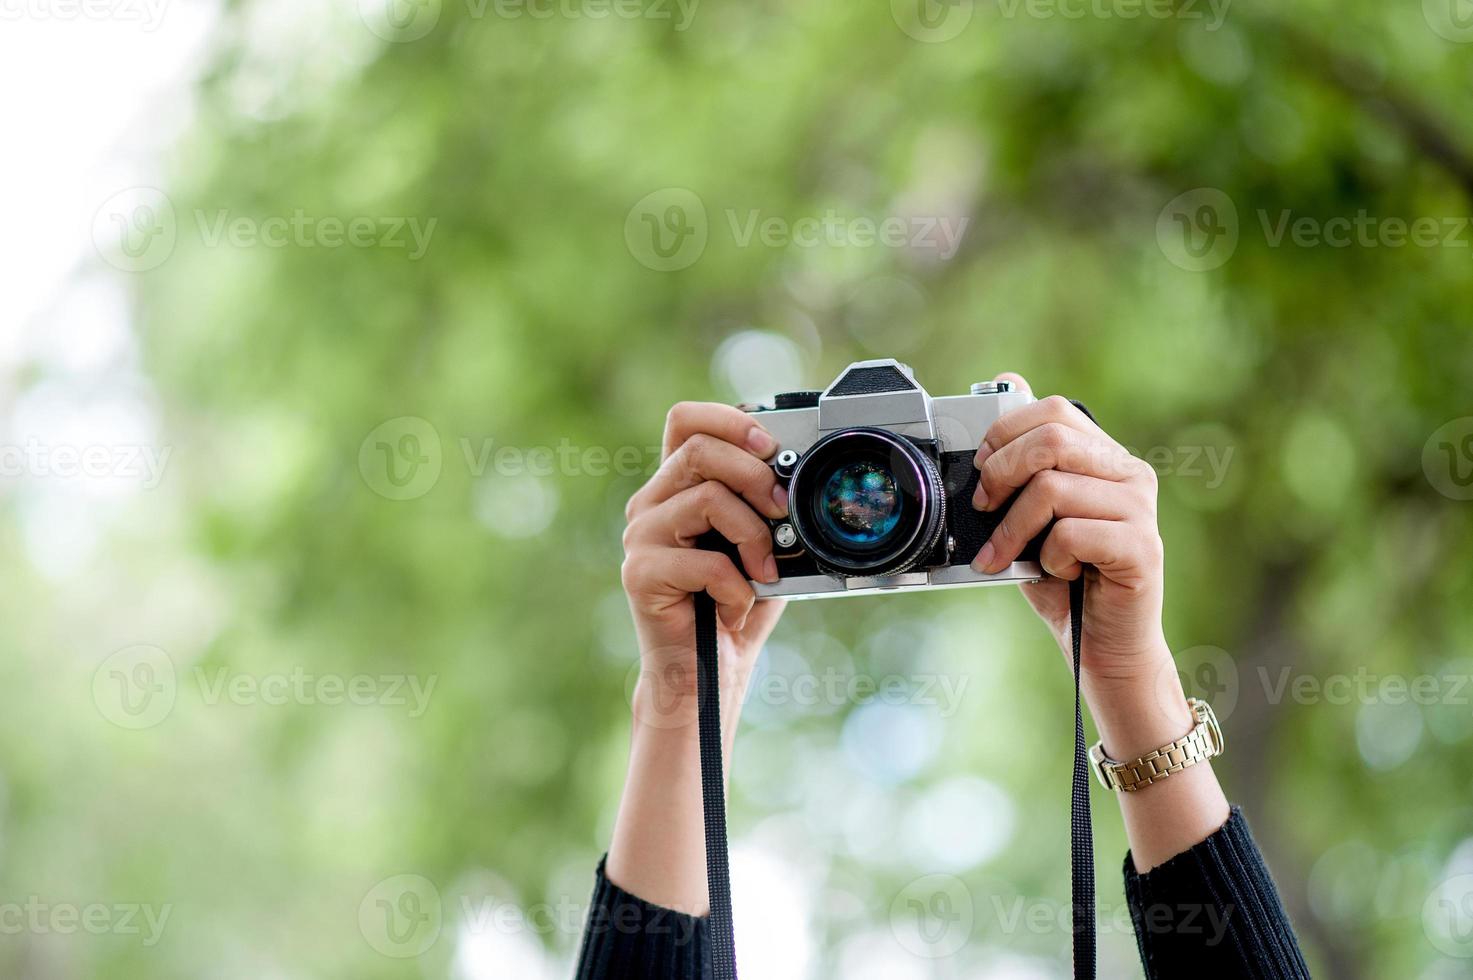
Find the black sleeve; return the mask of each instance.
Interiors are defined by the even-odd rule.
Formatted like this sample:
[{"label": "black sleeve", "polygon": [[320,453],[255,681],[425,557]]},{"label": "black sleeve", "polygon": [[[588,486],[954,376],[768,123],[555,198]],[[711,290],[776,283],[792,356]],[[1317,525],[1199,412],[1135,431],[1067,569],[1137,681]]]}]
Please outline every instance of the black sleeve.
[{"label": "black sleeve", "polygon": [[[1173,980],[1180,977],[1306,980],[1310,975],[1272,880],[1240,810],[1234,807],[1226,824],[1206,840],[1147,873],[1135,874],[1129,854],[1125,861],[1125,888],[1146,978],[1150,980]],[[598,869],[576,975],[577,980],[705,980],[711,973],[707,920],[649,904],[609,882],[602,861]]]},{"label": "black sleeve", "polygon": [[621,889],[607,878],[602,860],[598,867],[575,980],[702,980],[711,974],[707,918],[691,916],[647,903]]},{"label": "black sleeve", "polygon": [[1144,874],[1136,874],[1129,854],[1125,861],[1125,888],[1145,975],[1150,980],[1185,977],[1221,977],[1281,980],[1310,976],[1292,928],[1271,877],[1242,814],[1235,806],[1224,826],[1201,843]]}]

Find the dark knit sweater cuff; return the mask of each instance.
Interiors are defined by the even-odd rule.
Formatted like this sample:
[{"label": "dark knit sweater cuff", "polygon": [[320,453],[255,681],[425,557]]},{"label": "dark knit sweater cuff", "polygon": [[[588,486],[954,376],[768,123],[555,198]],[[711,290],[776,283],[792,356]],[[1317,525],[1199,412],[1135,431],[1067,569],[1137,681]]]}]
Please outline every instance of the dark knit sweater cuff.
[{"label": "dark knit sweater cuff", "polygon": [[[1200,976],[1234,976],[1262,978],[1306,978],[1310,977],[1276,889],[1241,811],[1234,806],[1225,825],[1199,844],[1146,873],[1136,873],[1129,853],[1124,864],[1125,888],[1143,964],[1149,977]],[[1210,967],[1224,972],[1199,972]]]},{"label": "dark knit sweater cuff", "polygon": [[687,915],[649,903],[623,890],[609,880],[605,872],[606,857],[599,864],[585,932],[578,978],[657,978],[661,980],[696,980],[709,975],[709,944],[706,918]]}]

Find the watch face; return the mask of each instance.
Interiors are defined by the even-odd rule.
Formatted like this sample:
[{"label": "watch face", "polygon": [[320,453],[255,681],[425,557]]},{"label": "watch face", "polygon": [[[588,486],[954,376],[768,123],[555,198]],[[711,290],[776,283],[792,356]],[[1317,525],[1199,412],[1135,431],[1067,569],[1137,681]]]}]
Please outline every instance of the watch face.
[{"label": "watch face", "polygon": [[1205,725],[1211,744],[1211,757],[1220,754],[1223,747],[1223,737],[1220,726],[1211,705],[1206,701],[1195,698],[1188,698],[1188,704],[1198,725]]}]

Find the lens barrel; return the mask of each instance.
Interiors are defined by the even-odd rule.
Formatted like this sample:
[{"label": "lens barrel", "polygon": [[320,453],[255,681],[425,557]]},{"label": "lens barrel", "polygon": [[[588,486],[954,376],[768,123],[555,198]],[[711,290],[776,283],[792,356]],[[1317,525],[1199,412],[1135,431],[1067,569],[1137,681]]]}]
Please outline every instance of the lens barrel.
[{"label": "lens barrel", "polygon": [[879,576],[899,573],[915,566],[937,546],[944,522],[944,497],[941,478],[934,460],[916,444],[883,428],[857,427],[834,432],[814,444],[795,467],[790,486],[791,519],[800,542],[817,564],[829,573],[850,576]]}]

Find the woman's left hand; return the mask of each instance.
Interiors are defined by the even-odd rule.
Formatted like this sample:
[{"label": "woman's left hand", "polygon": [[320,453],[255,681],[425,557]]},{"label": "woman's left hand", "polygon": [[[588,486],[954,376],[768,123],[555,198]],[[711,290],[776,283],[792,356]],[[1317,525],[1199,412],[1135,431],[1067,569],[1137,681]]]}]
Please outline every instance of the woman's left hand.
[{"label": "woman's left hand", "polygon": [[[1067,581],[1085,573],[1088,582],[1081,671],[1092,689],[1154,681],[1171,656],[1162,631],[1163,550],[1156,520],[1157,478],[1151,466],[1132,455],[1064,397],[1054,395],[1007,413],[991,426],[974,460],[981,474],[973,506],[990,512],[1012,500],[1012,505],[973,563],[978,570],[996,573],[1015,561],[1027,543],[1054,523],[1042,547],[1041,564],[1053,579],[1023,587],[1026,597],[1069,655],[1071,648]],[[1028,391],[1025,379],[1009,374],[999,376]]]},{"label": "woman's left hand", "polygon": [[[1012,505],[973,565],[995,573],[1017,558],[1026,544],[1053,524],[1041,547],[1041,565],[1054,578],[1023,587],[1028,600],[1054,634],[1069,661],[1073,657],[1067,580],[1086,576],[1080,685],[1108,756],[1125,761],[1136,758],[1186,735],[1195,723],[1162,630],[1163,548],[1156,521],[1157,479],[1152,467],[1129,453],[1068,400],[1053,396],[1006,413],[990,428],[975,460],[981,476],[973,506],[992,511],[1012,499]],[[1230,810],[1210,764],[1190,767],[1144,792],[1117,793],[1135,868],[1143,873],[1207,838],[1227,821]],[[1015,374],[999,378],[1028,389],[1025,381]]]}]

